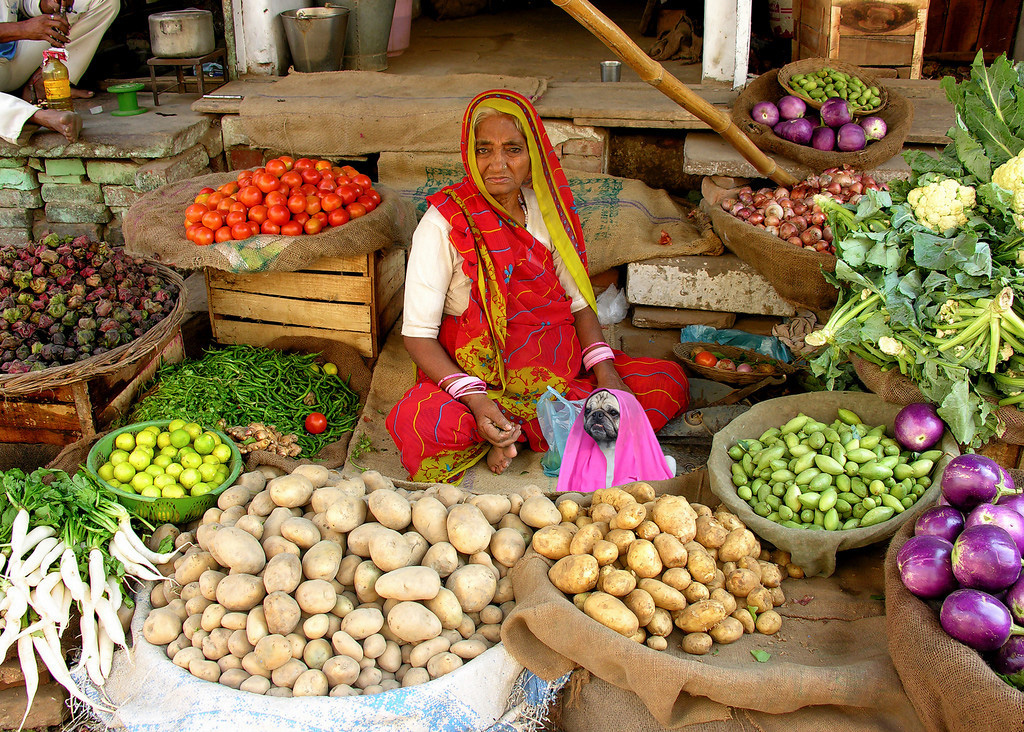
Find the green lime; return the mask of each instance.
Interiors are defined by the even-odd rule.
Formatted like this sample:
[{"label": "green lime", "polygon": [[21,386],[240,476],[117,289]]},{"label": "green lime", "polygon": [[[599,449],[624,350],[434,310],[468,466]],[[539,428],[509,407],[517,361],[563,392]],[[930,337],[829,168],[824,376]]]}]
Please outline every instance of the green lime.
[{"label": "green lime", "polygon": [[134,478],[136,471],[132,464],[126,461],[114,466],[113,473],[113,477],[117,480],[123,483],[129,483]]},{"label": "green lime", "polygon": [[179,449],[189,444],[192,438],[189,432],[182,428],[180,428],[170,432],[169,439],[170,440],[169,444],[174,447]]},{"label": "green lime", "polygon": [[122,432],[115,437],[114,442],[115,447],[126,452],[131,452],[135,447],[135,437],[129,432]]}]

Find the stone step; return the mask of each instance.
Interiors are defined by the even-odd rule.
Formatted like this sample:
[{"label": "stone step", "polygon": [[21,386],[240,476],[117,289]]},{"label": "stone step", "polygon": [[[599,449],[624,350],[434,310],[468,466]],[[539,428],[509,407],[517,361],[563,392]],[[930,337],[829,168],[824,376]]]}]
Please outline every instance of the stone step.
[{"label": "stone step", "polygon": [[795,308],[780,297],[769,281],[735,255],[729,253],[718,256],[689,256],[653,259],[627,264],[627,300],[633,304],[723,312],[789,317],[795,314]]}]

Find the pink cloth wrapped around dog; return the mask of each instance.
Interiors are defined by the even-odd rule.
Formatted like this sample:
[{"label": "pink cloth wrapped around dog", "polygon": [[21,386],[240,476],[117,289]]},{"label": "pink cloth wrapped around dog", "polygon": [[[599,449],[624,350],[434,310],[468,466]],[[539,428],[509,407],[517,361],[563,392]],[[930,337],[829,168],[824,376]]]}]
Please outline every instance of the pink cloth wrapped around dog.
[{"label": "pink cloth wrapped around dog", "polygon": [[[615,463],[612,484],[616,486],[642,480],[660,480],[672,478],[663,452],[643,408],[633,394],[615,389],[605,389],[618,399],[620,411],[619,430],[615,445]],[[557,486],[558,491],[592,492],[606,487],[607,465],[605,457],[597,443],[584,429],[584,410],[580,411],[570,431],[562,458]]]}]

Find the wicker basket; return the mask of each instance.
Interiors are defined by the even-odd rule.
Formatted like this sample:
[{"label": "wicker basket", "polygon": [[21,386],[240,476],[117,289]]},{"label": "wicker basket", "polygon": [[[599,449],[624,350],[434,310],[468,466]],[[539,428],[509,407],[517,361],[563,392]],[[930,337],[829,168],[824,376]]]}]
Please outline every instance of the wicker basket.
[{"label": "wicker basket", "polygon": [[[690,369],[702,377],[722,383],[745,385],[755,383],[771,376],[783,375],[787,376],[796,372],[795,367],[750,349],[716,343],[696,342],[674,344],[673,351],[677,358]],[[694,356],[701,351],[709,351],[716,354],[720,354],[729,359],[754,365],[766,365],[772,368],[748,373],[724,370],[714,367],[702,366],[694,361]]]},{"label": "wicker basket", "polygon": [[869,87],[875,87],[879,89],[881,102],[879,106],[869,110],[860,110],[851,106],[851,111],[855,116],[872,115],[878,114],[888,104],[888,93],[885,86],[879,82],[877,78],[858,66],[835,59],[825,58],[810,58],[792,62],[778,71],[778,82],[788,92],[806,102],[810,107],[820,110],[822,102],[814,100],[801,90],[792,86],[790,81],[793,76],[817,72],[823,68],[830,68],[858,78]]}]

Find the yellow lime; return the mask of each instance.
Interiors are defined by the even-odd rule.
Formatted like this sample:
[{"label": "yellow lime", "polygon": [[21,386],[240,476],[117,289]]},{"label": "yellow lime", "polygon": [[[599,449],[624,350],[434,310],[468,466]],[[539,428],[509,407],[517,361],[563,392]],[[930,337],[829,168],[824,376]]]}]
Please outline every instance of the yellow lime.
[{"label": "yellow lime", "polygon": [[97,471],[98,476],[103,480],[109,482],[114,479],[114,465],[109,462],[102,464]]},{"label": "yellow lime", "polygon": [[210,430],[206,430],[203,434],[212,438],[215,445],[220,445],[223,441],[220,435],[215,432]]},{"label": "yellow lime", "polygon": [[127,486],[116,480],[112,479],[106,481],[109,486],[115,489],[122,490],[127,490],[128,492],[132,492],[131,487]]},{"label": "yellow lime", "polygon": [[221,464],[219,460],[211,453],[207,455],[202,456],[203,463],[217,465]]},{"label": "yellow lime", "polygon": [[153,484],[161,489],[167,486],[178,484],[174,477],[166,474],[162,474],[154,477]]},{"label": "yellow lime", "polygon": [[153,477],[146,472],[136,473],[136,475],[131,479],[131,483],[135,489],[140,491],[148,486],[153,485]]},{"label": "yellow lime", "polygon": [[185,420],[179,419],[175,419],[170,421],[166,428],[167,432],[172,432],[176,430],[184,427],[186,423]]},{"label": "yellow lime", "polygon": [[204,431],[201,425],[194,422],[190,422],[183,427],[193,440],[199,437]]},{"label": "yellow lime", "polygon": [[156,445],[161,449],[167,447],[171,444],[170,437],[170,433],[165,431],[160,433],[157,437]]},{"label": "yellow lime", "polygon": [[155,433],[147,429],[139,433],[135,436],[136,447],[144,446],[149,447],[155,447],[157,443],[157,435],[160,433]]},{"label": "yellow lime", "polygon": [[229,472],[226,466],[220,465],[217,469],[215,480],[213,482],[214,485],[218,486],[224,483],[228,479]]},{"label": "yellow lime", "polygon": [[115,466],[128,460],[129,453],[120,449],[115,449],[110,454],[108,460]]},{"label": "yellow lime", "polygon": [[212,483],[216,477],[217,471],[217,465],[209,463],[205,463],[200,465],[198,469],[200,475],[203,482]]},{"label": "yellow lime", "polygon": [[150,465],[151,457],[145,451],[138,449],[131,451],[127,461],[138,471],[141,471]]},{"label": "yellow lime", "polygon": [[186,493],[183,487],[179,485],[171,485],[161,489],[161,495],[165,498],[185,498]]},{"label": "yellow lime", "polygon": [[153,464],[148,465],[144,471],[155,478],[156,476],[164,474],[164,469],[160,466]]},{"label": "yellow lime", "polygon": [[176,479],[180,476],[184,469],[180,463],[175,463],[173,462],[165,468],[165,474],[171,476]]},{"label": "yellow lime", "polygon": [[155,486],[151,485],[142,489],[139,493],[143,496],[148,497],[157,498],[161,497],[161,490]]},{"label": "yellow lime", "polygon": [[232,452],[230,446],[226,444],[219,444],[214,449],[211,454],[220,463],[226,463],[230,461],[232,457]]},{"label": "yellow lime", "polygon": [[330,375],[338,375],[338,368],[335,364],[331,362],[327,362],[322,367],[325,374]]},{"label": "yellow lime", "polygon": [[207,455],[211,453],[216,446],[216,444],[211,436],[207,433],[201,435],[194,440],[193,446],[196,452],[202,455]]},{"label": "yellow lime", "polygon": [[154,425],[148,425],[142,430],[145,431],[151,432],[155,435],[158,435],[162,429],[160,426]]},{"label": "yellow lime", "polygon": [[173,461],[171,456],[162,453],[153,458],[152,465],[161,468],[161,474]]},{"label": "yellow lime", "polygon": [[176,458],[179,452],[179,449],[173,446],[169,445],[160,450],[160,455],[168,456],[173,459]]},{"label": "yellow lime", "polygon": [[117,448],[128,452],[132,451],[135,447],[135,437],[129,432],[123,432],[115,436],[114,443]]},{"label": "yellow lime", "polygon": [[176,429],[170,433],[170,444],[176,448],[180,448],[184,447],[190,443],[192,438],[188,431],[184,429]]},{"label": "yellow lime", "polygon": [[128,462],[122,462],[114,466],[113,475],[115,479],[123,483],[128,483],[132,480],[136,473],[135,468]]},{"label": "yellow lime", "polygon": [[201,481],[201,475],[197,469],[193,468],[185,468],[178,477],[178,482],[188,490]]},{"label": "yellow lime", "polygon": [[213,487],[208,484],[200,482],[193,486],[189,493],[193,496],[198,496],[206,494],[213,490]]},{"label": "yellow lime", "polygon": [[193,451],[185,454],[179,454],[178,462],[185,468],[198,468],[203,462],[203,457]]}]

